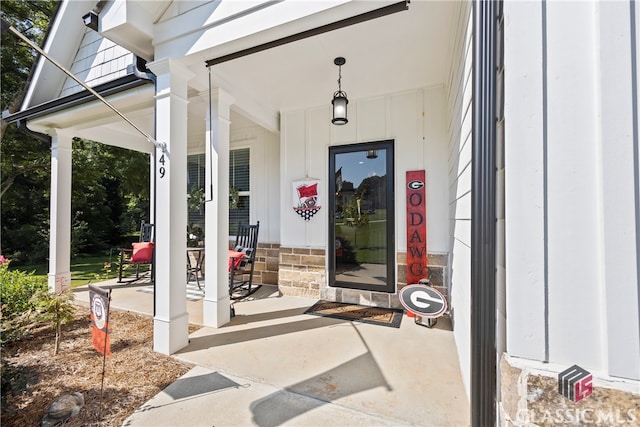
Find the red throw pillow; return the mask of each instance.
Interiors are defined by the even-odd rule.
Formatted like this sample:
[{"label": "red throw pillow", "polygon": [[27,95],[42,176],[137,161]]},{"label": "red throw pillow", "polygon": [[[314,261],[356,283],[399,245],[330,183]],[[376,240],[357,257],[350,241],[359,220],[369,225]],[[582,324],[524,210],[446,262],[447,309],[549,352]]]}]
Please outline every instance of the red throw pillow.
[{"label": "red throw pillow", "polygon": [[153,252],[154,242],[137,242],[132,244],[133,248],[133,254],[130,262],[136,263],[151,262],[153,257]]}]

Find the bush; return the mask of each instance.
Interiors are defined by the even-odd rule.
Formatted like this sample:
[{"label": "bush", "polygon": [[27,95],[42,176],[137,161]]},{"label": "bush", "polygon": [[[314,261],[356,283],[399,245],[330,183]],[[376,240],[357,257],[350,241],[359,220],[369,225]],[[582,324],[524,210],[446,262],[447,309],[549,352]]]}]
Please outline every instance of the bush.
[{"label": "bush", "polygon": [[69,323],[74,320],[75,306],[73,305],[74,297],[72,290],[68,290],[55,293],[51,293],[46,289],[44,290],[39,290],[31,299],[35,304],[37,312],[35,320],[41,322],[48,324],[56,332],[54,346],[54,354],[58,354],[62,337],[62,325]]},{"label": "bush", "polygon": [[46,278],[42,277],[36,277],[33,272],[29,273],[17,270],[8,270],[8,262],[0,263],[0,298],[1,304],[0,327],[0,344],[2,344],[20,339],[29,333],[32,324],[30,316],[36,309],[35,303],[31,297],[39,291],[47,290],[47,285]]}]

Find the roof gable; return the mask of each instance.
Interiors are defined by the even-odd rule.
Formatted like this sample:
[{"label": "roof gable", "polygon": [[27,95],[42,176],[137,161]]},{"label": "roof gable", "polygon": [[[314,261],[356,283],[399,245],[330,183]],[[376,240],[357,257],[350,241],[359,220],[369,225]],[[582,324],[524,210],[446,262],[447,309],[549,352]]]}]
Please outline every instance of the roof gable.
[{"label": "roof gable", "polygon": [[[101,36],[96,32],[87,28],[81,42],[70,68],[72,74],[91,87],[117,79],[126,75],[128,66],[134,64],[135,59],[133,54],[124,48]],[[78,83],[71,78],[67,76],[59,96],[63,97],[84,90]]]},{"label": "roof gable", "polygon": [[[49,30],[43,50],[52,58],[65,67],[69,67],[73,60],[80,45],[85,29],[82,16],[95,5],[95,1],[78,0],[80,1],[64,1],[61,5]],[[60,94],[67,76],[52,63],[40,55],[35,65],[34,72],[22,105],[21,110],[56,99]]]}]

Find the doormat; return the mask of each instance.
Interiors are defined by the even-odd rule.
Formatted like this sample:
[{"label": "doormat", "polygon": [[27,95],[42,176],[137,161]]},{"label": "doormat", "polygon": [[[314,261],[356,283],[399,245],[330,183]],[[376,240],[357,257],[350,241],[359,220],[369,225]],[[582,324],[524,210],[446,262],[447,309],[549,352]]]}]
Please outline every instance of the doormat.
[{"label": "doormat", "polygon": [[350,321],[354,321],[397,328],[399,328],[403,315],[403,310],[385,308],[364,306],[355,304],[332,302],[320,300],[304,312],[304,314],[309,314],[318,316],[327,317]]}]

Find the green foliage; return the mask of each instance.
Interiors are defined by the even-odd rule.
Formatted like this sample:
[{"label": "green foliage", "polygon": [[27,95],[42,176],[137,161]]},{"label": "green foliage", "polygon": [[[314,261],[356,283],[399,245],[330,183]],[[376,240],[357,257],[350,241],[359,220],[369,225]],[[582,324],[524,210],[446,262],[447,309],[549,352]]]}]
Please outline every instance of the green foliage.
[{"label": "green foliage", "polygon": [[229,209],[234,209],[232,210],[238,209],[239,205],[240,198],[239,197],[239,192],[237,188],[233,187],[232,186],[229,190]]},{"label": "green foliage", "polygon": [[204,188],[195,187],[189,192],[187,201],[188,209],[189,211],[200,212],[204,202]]},{"label": "green foliage", "polygon": [[[0,54],[2,58],[2,66],[0,71],[2,91],[0,98],[2,111],[9,108],[12,104],[16,104],[15,99],[19,100],[32,65],[36,57],[36,52],[9,31],[5,31],[2,35],[0,46]],[[2,18],[36,44],[41,45],[50,22],[58,5],[55,0],[1,0],[0,7]]]},{"label": "green foliage", "polygon": [[[78,139],[73,141],[72,236],[72,250],[74,254],[89,253],[120,245],[124,234],[137,230],[142,219],[148,219],[149,205],[149,155],[93,142]],[[16,125],[2,121],[0,132],[0,198],[2,214],[1,247],[4,254],[10,257],[15,265],[31,264],[44,262],[48,254],[51,154],[49,141],[19,131]],[[36,52],[9,30],[2,33],[0,48],[1,109],[14,112],[19,109],[29,76],[36,59]],[[60,3],[54,0],[1,0],[0,7],[2,18],[32,41],[41,45],[50,24]]]},{"label": "green foliage", "polygon": [[72,202],[74,217],[73,235],[76,240],[75,253],[90,253],[120,244],[122,234],[137,229],[149,208],[149,156],[143,153],[139,153],[86,140],[75,140],[73,146],[73,176],[74,180]]},{"label": "green foliage", "polygon": [[37,314],[36,321],[45,323],[51,326],[56,332],[54,350],[54,354],[58,354],[62,335],[62,325],[69,323],[73,321],[76,307],[73,303],[74,299],[73,293],[70,289],[60,292],[52,293],[45,289],[37,292],[33,295],[32,300],[35,306]]},{"label": "green foliage", "polygon": [[345,264],[358,264],[355,251],[351,244],[349,240],[343,237],[336,237],[336,249],[340,248],[341,249],[339,253],[341,254],[338,259],[340,263]]},{"label": "green foliage", "polygon": [[21,271],[8,269],[8,263],[5,263],[0,266],[0,296],[2,312],[0,319],[0,339],[3,344],[7,342],[18,340],[29,334],[33,326],[32,315],[37,307],[32,299],[33,295],[41,291],[47,291],[47,282],[45,277],[34,276],[33,272],[29,273]]},{"label": "green foliage", "polygon": [[114,277],[114,270],[117,266],[112,263],[109,261],[103,263],[102,273],[100,274],[96,273],[95,278],[97,282],[102,281],[104,281]]},{"label": "green foliage", "polygon": [[[0,166],[0,194],[2,214],[2,245],[4,253],[10,255],[14,263],[28,262],[45,258],[48,251],[47,246],[50,169],[50,148],[47,142],[19,132],[15,125],[8,126],[3,120],[0,130]],[[2,35],[0,46],[0,85],[2,89],[0,97],[0,110],[14,112],[19,108],[29,75],[36,58],[36,52],[11,32],[6,30]],[[3,19],[35,43],[42,44],[47,28],[59,3],[53,0],[1,0],[0,11]]]},{"label": "green foliage", "polygon": [[343,219],[346,221],[347,225],[354,226],[363,225],[369,223],[368,215],[360,210],[360,212],[358,208],[356,201],[352,201],[344,206],[342,214],[343,214]]}]

